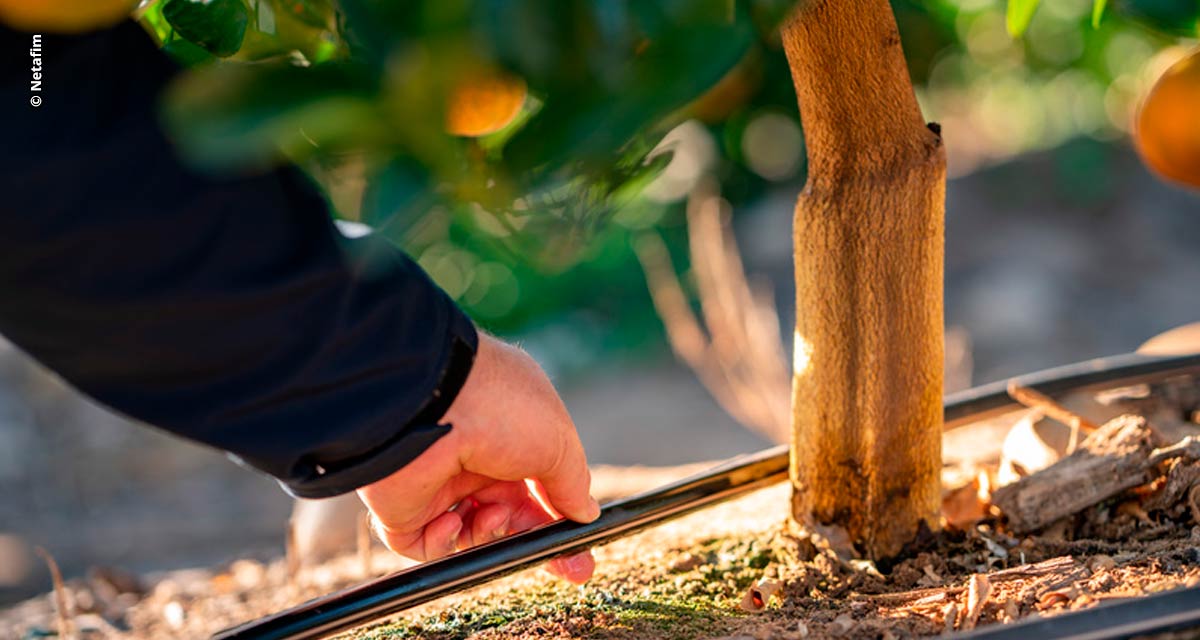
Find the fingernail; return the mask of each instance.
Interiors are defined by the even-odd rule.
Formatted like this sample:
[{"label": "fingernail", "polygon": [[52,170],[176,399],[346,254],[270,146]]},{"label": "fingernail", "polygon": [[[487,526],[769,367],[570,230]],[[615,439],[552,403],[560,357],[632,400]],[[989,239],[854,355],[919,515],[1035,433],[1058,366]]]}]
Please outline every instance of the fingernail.
[{"label": "fingernail", "polygon": [[578,554],[564,559],[563,562],[568,572],[573,576],[577,576],[589,569],[589,558],[586,554]]},{"label": "fingernail", "polygon": [[464,524],[460,521],[448,538],[448,552],[452,553],[457,550],[458,544],[458,537],[461,532]]},{"label": "fingernail", "polygon": [[509,527],[511,523],[511,513],[504,518],[504,521],[495,528],[492,533],[493,539],[498,539],[507,535]]},{"label": "fingernail", "polygon": [[601,508],[598,502],[595,498],[590,497],[589,515],[588,522],[596,520],[600,516],[601,512]]}]

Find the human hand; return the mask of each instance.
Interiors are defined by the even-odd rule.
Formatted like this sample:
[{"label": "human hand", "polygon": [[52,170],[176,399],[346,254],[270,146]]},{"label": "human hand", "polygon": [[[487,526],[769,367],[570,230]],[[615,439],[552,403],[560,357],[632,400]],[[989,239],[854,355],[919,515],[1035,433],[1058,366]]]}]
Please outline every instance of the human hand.
[{"label": "human hand", "polygon": [[[478,351],[467,380],[444,417],[454,428],[412,462],[386,478],[357,490],[370,512],[375,529],[391,551],[422,561],[437,559],[463,548],[481,544],[563,517],[580,522],[594,521],[600,514],[599,504],[589,495],[590,475],[582,446],[570,416],[546,375],[528,353],[481,333]],[[595,563],[589,551],[549,562],[549,571],[572,582],[581,583],[591,577]]]}]

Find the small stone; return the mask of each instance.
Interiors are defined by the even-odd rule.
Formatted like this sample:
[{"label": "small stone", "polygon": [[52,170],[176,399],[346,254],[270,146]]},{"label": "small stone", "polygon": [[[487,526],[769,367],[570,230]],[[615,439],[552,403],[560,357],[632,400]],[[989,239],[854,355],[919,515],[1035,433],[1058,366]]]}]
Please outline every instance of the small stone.
[{"label": "small stone", "polygon": [[182,605],[178,601],[172,600],[163,606],[163,617],[167,624],[173,629],[182,629],[186,617],[186,613]]},{"label": "small stone", "polygon": [[689,571],[698,567],[704,563],[704,559],[694,554],[687,553],[673,562],[669,567],[670,572],[682,572]]},{"label": "small stone", "polygon": [[176,581],[168,578],[157,583],[154,587],[152,593],[152,598],[156,600],[169,600],[181,594],[182,590],[181,585]]},{"label": "small stone", "polygon": [[849,614],[842,614],[833,621],[834,632],[838,635],[843,635],[849,632],[855,625],[854,621]]},{"label": "small stone", "polygon": [[240,559],[233,562],[230,567],[229,572],[238,586],[244,589],[250,589],[261,585],[265,576],[265,567],[257,561],[245,559]]}]

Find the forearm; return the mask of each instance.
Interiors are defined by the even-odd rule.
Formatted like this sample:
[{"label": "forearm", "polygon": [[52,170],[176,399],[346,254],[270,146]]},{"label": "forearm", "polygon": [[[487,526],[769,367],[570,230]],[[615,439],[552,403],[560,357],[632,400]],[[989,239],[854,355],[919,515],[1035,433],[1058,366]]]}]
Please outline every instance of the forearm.
[{"label": "forearm", "polygon": [[[240,176],[208,177],[182,166],[156,122],[155,100],[176,69],[133,24],[76,39],[45,38],[43,106],[29,108],[27,72],[6,69],[0,97],[6,131],[0,163],[0,332],[86,393],[128,415],[229,452],[284,481],[293,492],[311,497],[340,493],[384,477],[414,458],[446,431],[436,423],[466,377],[477,340],[472,324],[411,260],[381,240],[341,240],[330,221],[326,202],[302,174],[291,168]],[[4,32],[5,60],[21,60],[29,37]]]}]

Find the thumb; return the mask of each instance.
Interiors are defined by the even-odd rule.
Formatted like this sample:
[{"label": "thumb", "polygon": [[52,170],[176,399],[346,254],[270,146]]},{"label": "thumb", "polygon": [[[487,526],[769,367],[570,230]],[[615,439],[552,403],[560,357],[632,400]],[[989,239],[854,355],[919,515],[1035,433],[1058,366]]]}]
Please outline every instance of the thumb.
[{"label": "thumb", "polygon": [[548,472],[537,477],[551,508],[567,518],[578,522],[587,523],[596,520],[600,514],[600,505],[590,494],[591,477],[584,452],[577,438],[573,438],[571,444],[567,444],[568,450],[559,459],[559,463]]}]

